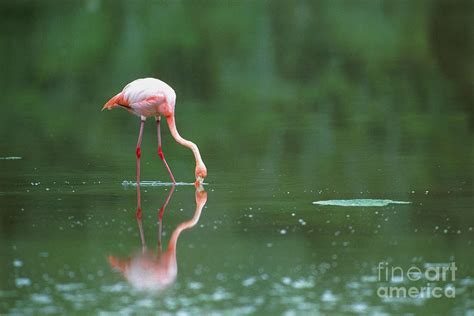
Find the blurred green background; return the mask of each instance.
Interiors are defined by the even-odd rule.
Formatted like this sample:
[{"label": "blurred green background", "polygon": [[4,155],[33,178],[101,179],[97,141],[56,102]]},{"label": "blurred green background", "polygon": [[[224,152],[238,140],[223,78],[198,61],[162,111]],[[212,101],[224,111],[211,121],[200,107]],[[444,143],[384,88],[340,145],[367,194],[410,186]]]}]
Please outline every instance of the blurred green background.
[{"label": "blurred green background", "polygon": [[[300,153],[314,146],[316,139],[326,139],[343,128],[358,134],[354,142],[363,142],[372,137],[377,137],[381,145],[402,148],[423,147],[416,136],[428,136],[429,141],[439,144],[439,150],[449,152],[453,142],[466,141],[473,126],[473,86],[474,78],[473,1],[224,1],[6,1],[2,1],[1,67],[3,74],[1,82],[4,107],[1,116],[2,150],[8,152],[17,145],[5,140],[20,139],[39,161],[60,161],[66,167],[70,156],[92,159],[94,153],[103,151],[105,139],[109,155],[131,142],[122,139],[126,133],[136,138],[137,128],[134,119],[99,112],[100,106],[127,83],[137,78],[150,76],[162,79],[176,89],[178,124],[186,135],[199,132],[199,142],[207,155],[218,155],[221,160],[245,151],[246,146],[254,142],[262,145],[262,151],[280,132],[278,122],[289,121],[296,125],[312,120],[314,125],[324,127],[324,138],[317,135],[286,135],[278,145],[281,151]],[[465,138],[451,139],[444,129],[452,121]],[[406,131],[417,133],[413,139],[403,139]]]},{"label": "blurred green background", "polygon": [[[160,312],[164,314],[175,312],[241,314],[388,313],[457,314],[473,311],[473,259],[474,89],[474,0],[395,1],[29,1],[1,1],[0,50],[2,110],[0,116],[0,157],[19,156],[19,160],[0,160],[0,299],[0,313],[35,313]],[[143,296],[132,291],[109,269],[105,256],[109,253],[126,255],[140,245],[134,220],[135,190],[121,187],[122,180],[135,180],[135,149],[139,120],[122,110],[100,112],[102,105],[129,82],[140,77],[156,77],[170,84],[177,92],[176,115],[180,135],[197,143],[207,166],[209,200],[198,227],[183,234],[178,250],[179,275],[176,287],[151,303],[131,304]],[[428,265],[455,261],[459,268],[457,299],[388,301],[377,299],[374,267],[383,260],[407,267],[411,264]],[[194,162],[190,152],[175,143],[164,126],[164,152],[178,182],[194,180]],[[154,125],[151,120],[146,124],[142,152],[142,179],[168,181],[167,173],[157,157]],[[355,209],[315,206],[312,201],[351,198],[386,198],[412,202],[411,206]],[[179,187],[169,205],[168,234],[180,221],[191,218],[194,207],[194,189]],[[144,225],[150,237],[155,227],[155,213],[167,193],[161,188],[146,188],[144,193]]]}]

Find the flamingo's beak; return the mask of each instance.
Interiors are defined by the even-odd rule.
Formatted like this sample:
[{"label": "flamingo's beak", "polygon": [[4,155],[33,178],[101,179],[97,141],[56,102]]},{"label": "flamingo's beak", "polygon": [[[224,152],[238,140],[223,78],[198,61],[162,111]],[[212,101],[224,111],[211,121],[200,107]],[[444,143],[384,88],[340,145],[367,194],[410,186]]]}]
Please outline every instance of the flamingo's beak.
[{"label": "flamingo's beak", "polygon": [[197,181],[195,183],[196,192],[205,192],[203,185]]},{"label": "flamingo's beak", "polygon": [[201,185],[201,189],[197,189],[196,192],[196,203],[200,205],[204,205],[206,203],[207,199],[207,193]]},{"label": "flamingo's beak", "polygon": [[197,178],[196,176],[195,186],[197,189],[202,188],[202,184],[204,180],[205,179],[199,176]]}]

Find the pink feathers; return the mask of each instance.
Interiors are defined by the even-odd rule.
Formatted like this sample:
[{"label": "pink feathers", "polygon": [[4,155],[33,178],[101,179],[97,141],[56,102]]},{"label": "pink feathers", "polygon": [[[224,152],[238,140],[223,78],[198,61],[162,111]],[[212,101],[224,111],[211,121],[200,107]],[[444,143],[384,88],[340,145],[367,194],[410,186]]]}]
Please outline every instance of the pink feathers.
[{"label": "pink feathers", "polygon": [[127,108],[131,112],[137,115],[146,117],[163,115],[167,117],[173,114],[176,99],[176,95],[173,89],[167,84],[160,80],[153,78],[145,78],[143,79],[138,79],[126,85],[122,91],[111,99],[104,105],[103,109],[112,109],[113,107],[120,106]]}]

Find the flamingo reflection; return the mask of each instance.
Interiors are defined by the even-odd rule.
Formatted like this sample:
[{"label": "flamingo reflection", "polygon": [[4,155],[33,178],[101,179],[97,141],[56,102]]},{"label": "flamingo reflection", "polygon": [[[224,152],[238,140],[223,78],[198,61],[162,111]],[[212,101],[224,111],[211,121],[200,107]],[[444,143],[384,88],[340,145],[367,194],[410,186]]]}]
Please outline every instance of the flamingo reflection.
[{"label": "flamingo reflection", "polygon": [[157,291],[162,290],[170,286],[176,280],[177,272],[176,248],[179,236],[184,230],[189,229],[195,226],[199,220],[203,208],[207,200],[207,192],[200,186],[195,190],[196,208],[193,216],[190,220],[180,223],[173,232],[169,241],[166,251],[162,251],[161,235],[163,214],[173,194],[175,188],[173,185],[163,205],[160,209],[158,215],[158,238],[156,251],[148,250],[145,240],[142,222],[141,209],[141,205],[138,199],[137,206],[136,218],[138,225],[142,247],[140,251],[128,258],[123,259],[113,256],[108,257],[109,264],[123,275],[126,280],[136,289]]}]

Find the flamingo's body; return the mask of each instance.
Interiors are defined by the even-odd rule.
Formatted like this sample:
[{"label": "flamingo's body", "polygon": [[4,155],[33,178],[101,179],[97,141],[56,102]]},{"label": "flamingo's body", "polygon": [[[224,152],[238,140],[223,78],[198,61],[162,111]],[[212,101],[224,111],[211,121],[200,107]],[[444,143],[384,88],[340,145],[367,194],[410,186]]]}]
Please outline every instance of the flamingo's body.
[{"label": "flamingo's body", "polygon": [[158,154],[163,161],[168,171],[172,181],[175,183],[174,177],[164,157],[162,150],[160,128],[161,116],[165,116],[172,135],[178,143],[192,150],[196,160],[196,167],[195,171],[196,181],[196,185],[200,184],[207,175],[207,169],[201,158],[198,147],[193,143],[181,137],[176,129],[175,118],[175,109],[176,95],[173,89],[163,81],[153,78],[136,79],[124,87],[123,90],[112,98],[104,105],[103,109],[111,109],[118,106],[125,108],[131,113],[141,117],[140,130],[136,149],[137,163],[137,182],[139,185],[140,177],[140,163],[141,149],[140,149],[143,132],[143,126],[147,117],[155,117],[157,124],[158,146]]},{"label": "flamingo's body", "polygon": [[146,78],[142,79],[138,79],[126,85],[121,92],[112,98],[105,104],[103,109],[110,109],[118,105],[125,108],[135,115],[146,118],[152,116],[158,117],[162,115],[166,116],[174,113],[176,95],[174,91],[169,85],[162,81],[154,78]]}]

